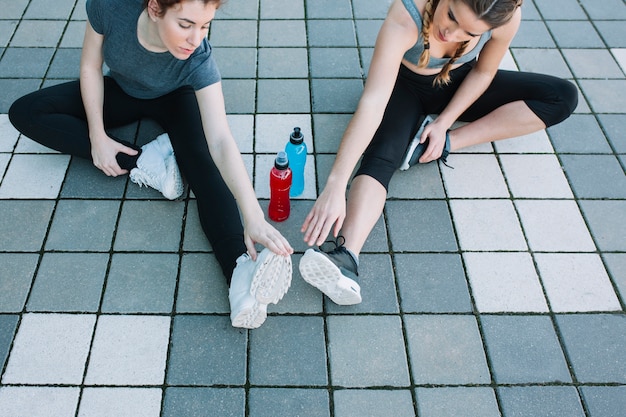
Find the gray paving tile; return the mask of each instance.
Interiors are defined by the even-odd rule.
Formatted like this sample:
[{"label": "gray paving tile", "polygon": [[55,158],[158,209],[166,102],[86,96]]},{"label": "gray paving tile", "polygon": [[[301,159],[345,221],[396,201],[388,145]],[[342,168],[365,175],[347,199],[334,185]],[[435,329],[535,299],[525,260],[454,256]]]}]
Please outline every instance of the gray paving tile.
[{"label": "gray paving tile", "polygon": [[356,46],[356,37],[353,24],[351,20],[321,20],[308,20],[306,23],[307,38],[309,47],[352,47]]},{"label": "gray paving tile", "polygon": [[47,47],[56,47],[61,37],[66,22],[60,21],[32,20],[22,20],[19,25],[11,42],[10,46],[15,47],[32,47],[36,48]]},{"label": "gray paving tile", "polygon": [[580,388],[582,395],[590,416],[597,417],[620,417],[626,408],[626,386],[617,386],[613,387],[609,386],[585,386]]},{"label": "gray paving tile", "polygon": [[419,415],[438,417],[473,417],[477,416],[486,417],[498,417],[501,415],[498,410],[495,394],[492,388],[482,387],[445,387],[441,388],[417,388],[416,392]]},{"label": "gray paving tile", "polygon": [[27,310],[33,312],[39,311],[54,312],[97,312],[99,308],[105,275],[109,259],[109,254],[65,253],[46,253],[43,257],[27,305]]},{"label": "gray paving tile", "polygon": [[63,37],[59,46],[62,48],[82,48],[85,26],[85,22],[81,21],[70,21],[67,26],[63,35]]},{"label": "gray paving tile", "polygon": [[59,0],[53,4],[50,3],[44,0],[31,0],[28,8],[23,17],[27,19],[60,19],[64,20],[68,18],[74,6],[75,2],[74,0]]},{"label": "gray paving tile", "polygon": [[22,318],[2,380],[2,384],[30,384],[34,385],[51,384],[68,384],[77,385],[82,382],[84,370],[96,318],[95,315],[39,314],[24,314]]},{"label": "gray paving tile", "polygon": [[[374,47],[376,39],[381,27],[384,20],[356,20],[355,22],[358,46],[362,48],[363,47]],[[365,65],[364,68],[368,68]]]},{"label": "gray paving tile", "polygon": [[113,254],[109,274],[102,304],[102,311],[108,313],[171,313],[173,306],[179,256],[172,254]]},{"label": "gray paving tile", "polygon": [[46,244],[46,250],[76,250],[101,251],[105,252],[110,250],[120,206],[120,201],[74,200],[61,200],[57,205]]},{"label": "gray paving tile", "polygon": [[79,78],[80,74],[79,72],[81,55],[82,51],[80,48],[59,48],[56,53],[52,61],[49,69],[46,75],[47,78],[58,78],[62,79],[74,77]]},{"label": "gray paving tile", "polygon": [[260,113],[305,113],[310,112],[310,100],[307,80],[287,80],[262,79],[258,81],[257,111]]},{"label": "gray paving tile", "polygon": [[255,78],[257,74],[257,50],[254,48],[216,48],[213,50],[216,60],[219,64],[220,73],[223,79],[232,78]]},{"label": "gray paving tile", "polygon": [[579,84],[584,94],[588,100],[593,111],[599,113],[622,113],[626,107],[626,97],[624,93],[626,90],[626,80],[579,80]]},{"label": "gray paving tile", "polygon": [[617,47],[622,48],[626,47],[626,30],[623,21],[597,21],[594,22],[597,29],[601,36],[609,47]]},{"label": "gray paving tile", "polygon": [[407,390],[338,390],[333,393],[334,417],[360,417],[365,416],[374,417],[399,416],[406,417],[415,416],[415,412],[411,392]]},{"label": "gray paving tile", "polygon": [[417,165],[406,171],[396,171],[388,187],[388,198],[409,199],[442,199],[446,197],[443,181],[437,164],[432,163]]},{"label": "gray paving tile", "polygon": [[[0,187],[0,198],[30,199],[41,198],[53,199],[57,197],[62,184],[70,157],[66,155],[48,154],[40,155],[14,155]],[[37,170],[33,170],[33,166],[37,166]]]},{"label": "gray paving tile", "polygon": [[578,198],[626,198],[626,176],[616,157],[612,155],[562,155],[561,160],[573,191]]},{"label": "gray paving tile", "polygon": [[43,77],[54,52],[54,48],[7,48],[0,62],[0,77],[7,78],[39,78]]},{"label": "gray paving tile", "polygon": [[18,315],[0,314],[0,369],[4,369],[5,362],[8,357],[10,349],[20,316]]},{"label": "gray paving tile", "polygon": [[561,49],[561,50],[574,74],[575,78],[624,78],[623,72],[609,51],[602,49]]},{"label": "gray paving tile", "polygon": [[562,48],[600,48],[605,47],[597,32],[591,23],[587,21],[547,21],[546,23],[550,31],[554,37],[558,46]]},{"label": "gray paving tile", "polygon": [[448,160],[454,167],[454,169],[442,169],[442,175],[447,195],[451,198],[508,198],[509,194],[503,174],[496,157],[492,154],[470,155],[456,154]]},{"label": "gray paving tile", "polygon": [[547,417],[556,416],[583,417],[585,414],[577,392],[575,387],[559,386],[529,386],[527,387],[502,387],[498,388],[502,410],[504,415],[508,417]]},{"label": "gray paving tile", "polygon": [[334,19],[344,18],[348,19],[352,17],[352,9],[350,0],[306,0],[306,14],[308,19],[327,19],[336,18]]},{"label": "gray paving tile", "polygon": [[54,201],[4,201],[0,200],[0,212],[4,213],[0,218],[0,236],[4,236],[0,243],[0,251],[40,251],[54,205]]},{"label": "gray paving tile", "polygon": [[114,245],[115,251],[130,251],[134,250],[145,251],[178,251],[180,240],[180,232],[182,225],[182,218],[184,207],[184,202],[163,201],[125,201],[123,205]]},{"label": "gray paving tile", "polygon": [[85,380],[85,384],[89,385],[124,386],[136,386],[159,385],[163,384],[170,331],[170,317],[148,316],[115,316],[101,315],[98,319]]},{"label": "gray paving tile", "polygon": [[626,8],[621,0],[606,0],[600,3],[593,0],[580,0],[580,3],[588,14],[593,19],[626,19]]},{"label": "gray paving tile", "polygon": [[511,47],[515,48],[519,47],[530,48],[552,48],[556,46],[544,22],[540,21],[524,21],[511,43]]},{"label": "gray paving tile", "polygon": [[249,380],[252,385],[289,386],[324,386],[328,384],[328,378],[326,370],[326,348],[324,342],[324,328],[323,317],[276,317],[270,316],[262,327],[250,333],[250,352],[248,356],[249,366]]},{"label": "gray paving tile", "polygon": [[261,3],[260,19],[270,19],[274,18],[283,19],[304,19],[304,0],[299,0],[295,1],[291,0],[263,0]]},{"label": "gray paving tile", "polygon": [[546,48],[513,48],[511,51],[514,57],[520,71],[534,72],[547,74],[562,78],[572,78],[572,74],[561,54],[559,50]]},{"label": "gray paving tile", "polygon": [[177,315],[173,321],[173,327],[167,372],[167,384],[192,386],[203,385],[244,385],[246,376],[247,332],[232,327],[229,317],[211,316],[191,316]]},{"label": "gray paving tile", "polygon": [[353,48],[310,48],[311,66],[311,76],[317,78],[360,78],[362,73],[357,50]]},{"label": "gray paving tile", "polygon": [[587,114],[573,114],[564,122],[547,129],[553,144],[554,148],[557,153],[574,153],[579,154],[610,153],[611,149],[603,132],[595,116]]},{"label": "gray paving tile", "polygon": [[353,2],[354,16],[356,19],[383,18],[385,17],[390,6],[393,0],[362,0],[357,2]]},{"label": "gray paving tile", "polygon": [[556,315],[556,322],[563,340],[564,348],[567,352],[576,378],[579,382],[588,383],[615,383],[624,384],[626,380],[626,352],[624,348],[626,344],[626,316],[620,315],[596,314],[598,315]]},{"label": "gray paving tile", "polygon": [[155,388],[110,388],[85,388],[82,393],[78,416],[81,417],[106,417],[114,415],[121,417],[159,417],[160,413],[162,390]]},{"label": "gray paving tile", "polygon": [[30,1],[31,0],[17,0],[6,3],[8,4],[3,5],[3,14],[4,18],[9,19],[18,19],[22,17]]},{"label": "gray paving tile", "polygon": [[16,80],[0,79],[0,91],[4,91],[0,98],[0,113],[7,113],[11,105],[15,100],[24,95],[37,89],[41,83],[41,79],[22,79]]},{"label": "gray paving tile", "polygon": [[4,51],[4,47],[6,47],[17,26],[19,21],[15,20],[4,20],[0,22],[0,47],[3,47],[2,52]]},{"label": "gray paving tile", "polygon": [[225,2],[218,10],[215,21],[221,20],[244,19],[258,19],[259,5],[260,0],[239,0],[236,2]]},{"label": "gray paving tile", "polygon": [[406,387],[409,383],[407,363],[402,335],[402,327],[399,318],[394,316],[329,316],[327,320],[330,373],[333,385],[348,387],[364,387],[383,386]]},{"label": "gray paving tile", "polygon": [[3,267],[0,271],[0,312],[21,312],[23,308],[30,290],[34,274],[39,258],[39,254],[0,253],[0,263]]},{"label": "gray paving tile", "polygon": [[[352,113],[355,109],[363,89],[363,84],[361,80],[357,79],[312,79],[311,85],[312,109],[314,113]],[[343,100],[336,100],[339,96]]]},{"label": "gray paving tile", "polygon": [[304,20],[262,20],[259,22],[258,37],[258,47],[303,47],[307,45],[306,29]]},{"label": "gray paving tile", "polygon": [[308,56],[306,48],[291,48],[260,48],[258,51],[258,74],[260,78],[308,78]]},{"label": "gray paving tile", "polygon": [[216,258],[211,254],[200,253],[202,254],[187,254],[183,256],[177,293],[176,309],[176,313],[229,313],[230,309],[228,301],[228,288]]},{"label": "gray paving tile", "polygon": [[270,388],[251,388],[249,395],[249,407],[251,411],[250,416],[257,417],[292,416],[306,415],[312,417],[330,417],[330,412],[328,404],[328,391],[324,389]]},{"label": "gray paving tile", "polygon": [[60,193],[60,198],[77,198],[100,199],[114,198],[118,199],[123,196],[128,177],[127,176],[109,177],[105,175],[88,160],[79,158],[72,158],[67,171],[65,180]]},{"label": "gray paving tile", "polygon": [[491,379],[476,320],[472,315],[405,315],[404,319],[408,344],[408,349],[413,378],[416,385],[431,384],[481,384],[490,383]]},{"label": "gray paving tile", "polygon": [[402,311],[406,313],[422,312],[427,313],[462,312],[470,313],[472,309],[469,293],[461,259],[458,254],[395,254],[395,267],[401,302]]},{"label": "gray paving tile", "polygon": [[604,251],[626,251],[626,242],[623,238],[626,234],[626,223],[625,219],[626,207],[626,201],[618,200],[613,201],[585,200],[581,200],[579,204],[587,222],[590,230],[597,245],[599,250]]},{"label": "gray paving tile", "polygon": [[495,381],[499,384],[514,384],[560,382],[571,382],[569,371],[550,318],[546,316],[482,316],[481,322],[486,344],[486,349],[489,355]]},{"label": "gray paving tile", "polygon": [[361,294],[363,299],[362,303],[351,306],[339,306],[325,299],[327,312],[335,314],[376,313],[397,314],[399,310],[392,263],[389,255],[385,254],[364,254],[362,253],[359,258],[360,262],[359,267],[359,279],[357,280],[361,288]]},{"label": "gray paving tile", "polygon": [[534,3],[532,2],[523,2],[521,7],[522,11],[522,19],[525,20],[537,20],[541,19],[541,17]]},{"label": "gray paving tile", "polygon": [[5,386],[0,388],[0,409],[7,415],[18,417],[70,417],[75,416],[80,390],[78,387],[65,388],[55,387],[11,387]]},{"label": "gray paving tile", "polygon": [[165,397],[163,407],[163,417],[211,417],[215,416],[232,417],[238,417],[244,415],[245,411],[245,393],[244,389],[232,388],[200,388],[170,387],[165,390]]},{"label": "gray paving tile", "polygon": [[598,118],[602,127],[606,133],[608,139],[615,150],[619,153],[626,153],[626,141],[623,140],[623,133],[626,129],[626,115],[622,114],[600,114]]},{"label": "gray paving tile", "polygon": [[[448,207],[444,201],[429,200],[427,201],[387,201],[386,210],[390,239],[395,251],[414,251],[429,252],[448,251],[455,252],[458,248],[452,227],[452,223]],[[408,212],[420,213],[420,216],[404,216]]]},{"label": "gray paving tile", "polygon": [[215,19],[211,24],[209,39],[212,45],[217,48],[224,47],[257,47],[257,22],[252,20],[223,20]]},{"label": "gray paving tile", "polygon": [[626,254],[622,253],[608,253],[603,255],[604,260],[608,271],[611,277],[613,282],[616,286],[620,295],[621,295],[622,300],[626,300]]},{"label": "gray paving tile", "polygon": [[541,14],[544,19],[567,20],[586,19],[586,14],[582,8],[576,0],[535,0],[534,2],[541,13]]}]

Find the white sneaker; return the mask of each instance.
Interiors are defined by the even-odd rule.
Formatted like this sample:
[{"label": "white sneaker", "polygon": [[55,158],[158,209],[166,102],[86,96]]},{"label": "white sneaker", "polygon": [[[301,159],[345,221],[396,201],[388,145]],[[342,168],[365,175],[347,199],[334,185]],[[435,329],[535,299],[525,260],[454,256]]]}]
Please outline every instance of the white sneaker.
[{"label": "white sneaker", "polygon": [[137,167],[131,170],[129,179],[140,186],[145,185],[155,189],[163,194],[164,197],[170,200],[174,200],[182,195],[184,190],[182,178],[180,171],[176,162],[171,143],[167,134],[162,134],[154,140],[143,146],[141,154],[137,161]]},{"label": "white sneaker", "polygon": [[275,254],[266,248],[257,256],[257,260],[253,261],[247,253],[240,256],[236,261],[237,265],[233,273],[229,293],[232,326],[251,329],[257,328],[263,324],[267,316],[267,305],[271,303],[276,304],[286,293],[291,283],[292,271],[291,258]]}]

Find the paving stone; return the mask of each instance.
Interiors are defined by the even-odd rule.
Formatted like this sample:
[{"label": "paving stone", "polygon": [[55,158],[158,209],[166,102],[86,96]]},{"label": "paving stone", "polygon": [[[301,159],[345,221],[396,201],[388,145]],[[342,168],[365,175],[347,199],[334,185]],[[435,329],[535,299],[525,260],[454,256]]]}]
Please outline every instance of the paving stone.
[{"label": "paving stone", "polygon": [[598,119],[606,134],[609,141],[615,150],[620,153],[626,153],[626,141],[623,140],[623,133],[626,128],[626,115],[622,114],[602,114],[598,115]]},{"label": "paving stone", "polygon": [[608,252],[615,251],[626,252],[626,242],[623,238],[626,234],[626,223],[625,218],[626,214],[626,202],[622,200],[608,200],[604,201],[596,200],[581,200],[579,203],[586,220],[589,225],[589,229],[598,245],[599,250]]},{"label": "paving stone", "polygon": [[227,113],[232,114],[252,113],[255,112],[256,94],[256,84],[254,80],[227,80],[222,80],[222,85],[226,103],[226,109]]},{"label": "paving stone", "polygon": [[235,2],[226,2],[220,6],[217,12],[215,21],[221,20],[244,19],[257,19],[259,12],[259,0],[239,0]]},{"label": "paving stone", "polygon": [[11,46],[16,47],[34,47],[38,48],[47,47],[56,47],[61,37],[65,22],[61,21],[29,20],[22,20],[19,25],[11,41]]},{"label": "paving stone", "polygon": [[246,378],[247,332],[241,329],[232,328],[229,317],[213,316],[193,316],[177,315],[174,319],[168,363],[167,374],[167,384],[191,386],[205,385],[244,385]]},{"label": "paving stone", "polygon": [[228,417],[238,417],[244,415],[245,411],[245,393],[244,389],[229,388],[200,388],[170,387],[165,390],[165,396],[162,417],[211,417],[215,416]]},{"label": "paving stone", "polygon": [[406,171],[397,171],[392,178],[388,188],[388,197],[402,199],[441,199],[446,197],[441,175],[437,164],[419,164]]},{"label": "paving stone", "polygon": [[538,21],[524,21],[511,43],[511,47],[515,48],[518,47],[547,48],[554,48],[555,44],[544,22]]},{"label": "paving stone", "polygon": [[4,79],[0,79],[0,91],[4,91],[0,98],[0,113],[7,113],[12,103],[20,97],[37,89],[41,82],[41,79],[18,79],[20,80]]},{"label": "paving stone", "polygon": [[74,0],[60,0],[53,5],[43,0],[31,0],[29,7],[24,15],[24,18],[33,19],[56,19],[63,20],[68,18],[74,6],[75,2]]},{"label": "paving stone", "polygon": [[164,381],[167,352],[170,330],[170,317],[148,316],[127,316],[123,315],[115,316],[103,315],[99,316],[84,384],[114,386],[118,385],[129,386],[161,385]]},{"label": "paving stone", "polygon": [[19,318],[19,315],[0,314],[0,369],[4,369],[4,366],[8,357],[11,346],[18,322]]},{"label": "paving stone", "polygon": [[180,243],[180,233],[184,206],[184,202],[164,201],[125,201],[122,207],[122,211],[119,221],[113,249],[119,251],[130,251],[134,250],[145,251],[177,251]]},{"label": "paving stone", "polygon": [[[453,252],[458,249],[452,228],[452,222],[445,201],[427,200],[429,201],[388,201],[386,205],[387,218],[390,238],[395,251],[411,251],[434,252],[442,251]],[[420,213],[420,216],[407,216],[403,214],[411,212]]]},{"label": "paving stone", "polygon": [[179,257],[173,254],[113,254],[102,305],[102,311],[108,313],[171,313],[173,306]]},{"label": "paving stone", "polygon": [[449,198],[507,198],[509,195],[503,174],[494,155],[456,155],[449,161],[455,169],[442,169],[442,175],[447,194]]},{"label": "paving stone", "polygon": [[586,252],[595,251],[595,246],[578,208],[574,201],[564,200],[516,200],[515,205],[517,209],[531,250],[538,251],[559,252],[563,251]]},{"label": "paving stone", "polygon": [[548,316],[481,316],[481,323],[482,330],[485,336],[486,350],[489,355],[495,381],[499,384],[515,384],[571,382],[571,376],[552,323]]},{"label": "paving stone", "polygon": [[276,153],[284,149],[295,127],[300,127],[307,149],[308,154],[313,154],[313,140],[311,124],[311,116],[306,114],[261,114],[256,116],[255,137],[255,152],[268,153],[274,158]]},{"label": "paving stone", "polygon": [[535,3],[541,14],[544,19],[567,20],[575,20],[577,19],[582,20],[586,19],[586,14],[582,8],[576,0],[535,0]]},{"label": "paving stone", "polygon": [[22,318],[2,380],[2,384],[68,384],[77,385],[82,382],[85,364],[90,347],[91,338],[96,317],[92,315],[41,314],[23,314]]},{"label": "paving stone", "polygon": [[78,416],[81,417],[106,417],[115,415],[121,417],[159,417],[160,413],[162,390],[154,388],[85,388],[83,391]]},{"label": "paving stone", "polygon": [[552,310],[556,312],[614,311],[622,310],[608,276],[598,255],[594,254],[536,254],[535,258]]},{"label": "paving stone", "polygon": [[369,416],[373,417],[400,416],[406,417],[415,416],[415,414],[411,392],[406,390],[338,390],[333,394],[334,411],[333,415],[337,417],[354,417]]},{"label": "paving stone", "polygon": [[554,153],[554,150],[547,135],[545,130],[541,130],[536,132],[518,137],[512,138],[505,140],[495,142],[493,145],[498,153],[526,154],[541,153]]},{"label": "paving stone", "polygon": [[611,382],[623,385],[626,381],[626,352],[624,348],[626,344],[626,317],[622,315],[594,314],[592,315],[557,315],[556,322],[575,375],[578,381],[582,383],[604,383]]},{"label": "paving stone", "polygon": [[65,180],[60,193],[61,198],[101,199],[120,199],[124,194],[128,178],[127,176],[109,177],[95,167],[91,161],[79,158],[72,158],[67,171]]},{"label": "paving stone", "polygon": [[626,91],[626,80],[579,80],[578,83],[590,104],[593,111],[597,113],[621,113],[626,106],[626,98],[623,92]]},{"label": "paving stone", "polygon": [[312,19],[329,18],[327,19],[338,18],[345,18],[350,19],[352,16],[352,8],[350,0],[307,0],[305,5],[307,18]]},{"label": "paving stone", "polygon": [[532,259],[528,253],[514,253],[483,252],[479,253],[464,253],[463,256],[476,307],[481,312],[547,312],[548,308]]},{"label": "paving stone", "polygon": [[309,47],[352,47],[356,46],[356,36],[354,30],[354,26],[351,20],[321,20],[308,20],[306,23],[306,29],[308,44]]},{"label": "paving stone", "polygon": [[80,61],[82,52],[80,48],[59,48],[54,57],[46,75],[49,78],[55,78],[64,79],[70,77],[79,78],[80,74],[79,67],[80,69]]},{"label": "paving stone", "polygon": [[71,250],[100,251],[105,252],[110,250],[120,207],[120,201],[72,200],[63,200],[58,202],[46,244],[46,250]]},{"label": "paving stone", "polygon": [[249,380],[252,385],[279,386],[324,386],[328,384],[328,379],[326,369],[326,349],[324,343],[324,325],[322,317],[276,317],[270,316],[262,327],[250,333],[250,349],[248,357],[249,365]]},{"label": "paving stone", "polygon": [[228,301],[228,288],[224,277],[216,259],[212,254],[203,254],[188,254],[184,255],[182,260],[177,294],[176,309],[176,313],[229,313],[230,309]]},{"label": "paving stone", "polygon": [[39,254],[0,253],[0,263],[2,267],[0,270],[0,312],[21,312],[23,308],[31,287],[32,282],[39,258]]},{"label": "paving stone", "polygon": [[565,386],[529,386],[525,387],[499,387],[498,390],[503,414],[509,417],[547,417],[558,416],[581,417],[585,416],[578,394],[575,387]]},{"label": "paving stone", "polygon": [[82,48],[84,34],[85,28],[85,23],[81,21],[70,21],[67,25],[60,44],[59,46],[62,48]]},{"label": "paving stone", "polygon": [[40,251],[54,205],[54,201],[4,201],[0,200],[0,212],[4,214],[0,218],[0,234],[3,238],[0,242],[0,250],[5,251]]},{"label": "paving stone", "polygon": [[251,388],[249,395],[249,408],[254,410],[253,415],[257,417],[291,416],[306,415],[312,417],[330,417],[330,412],[328,404],[328,391],[324,389],[270,388]]},{"label": "paving stone", "polygon": [[[353,113],[363,90],[363,82],[359,79],[314,79],[311,81],[310,92],[312,99],[312,109],[314,113]],[[341,97],[343,100],[336,100],[336,97]]]},{"label": "paving stone", "polygon": [[460,247],[464,250],[480,251],[499,250],[510,250],[515,251],[526,250],[527,246],[523,236],[521,228],[512,204],[510,200],[491,199],[493,200],[450,200],[450,206],[458,236]]},{"label": "paving stone", "polygon": [[358,2],[353,2],[354,16],[357,19],[384,18],[393,0],[362,0]]},{"label": "paving stone", "polygon": [[491,380],[476,320],[472,315],[404,315],[409,355],[413,378],[416,385],[433,384],[437,385],[442,384],[448,385],[457,384],[489,384]]},{"label": "paving stone", "polygon": [[442,313],[447,312],[470,313],[472,309],[470,298],[464,271],[460,256],[456,254],[394,254],[395,266],[402,311],[406,313]]},{"label": "paving stone", "polygon": [[305,113],[310,112],[310,96],[308,86],[308,81],[303,79],[287,80],[262,79],[257,82],[258,89],[257,94],[257,111],[260,113]]},{"label": "paving stone", "polygon": [[258,74],[260,78],[308,78],[308,56],[306,48],[279,48],[273,47],[271,48],[259,48],[258,53]]},{"label": "paving stone", "polygon": [[534,48],[530,49],[524,48],[513,48],[512,52],[518,65],[520,71],[540,73],[546,74],[561,78],[572,78],[572,74],[561,54],[558,50],[550,48]]},{"label": "paving stone", "polygon": [[626,19],[626,9],[623,4],[624,3],[617,0],[608,0],[598,3],[593,0],[580,0],[580,2],[591,19]]},{"label": "paving stone", "polygon": [[219,62],[220,75],[225,79],[230,78],[255,78],[257,73],[257,50],[254,48],[215,48],[214,53],[216,61]]},{"label": "paving stone", "polygon": [[[548,128],[551,139],[555,149],[558,153],[592,154],[599,153],[610,153],[611,149],[604,134],[601,129],[596,118],[592,115],[574,114],[567,119],[566,122]],[[584,135],[579,133],[584,131]]]},{"label": "paving stone", "polygon": [[609,51],[596,49],[563,49],[562,51],[571,68],[576,78],[623,78],[623,73],[611,55]]},{"label": "paving stone", "polygon": [[0,408],[7,416],[18,417],[75,417],[80,391],[79,387],[32,387],[22,386],[18,387],[4,386],[0,388]]},{"label": "paving stone", "polygon": [[619,417],[623,414],[623,410],[626,409],[626,386],[608,386],[604,387],[598,386],[584,386],[579,389],[583,393],[583,398],[590,415],[594,417]]},{"label": "paving stone", "polygon": [[260,19],[267,19],[277,18],[281,19],[300,19],[304,18],[304,1],[302,0],[297,1],[287,0],[264,0],[261,4],[261,8]]},{"label": "paving stone", "polygon": [[252,20],[225,20],[215,19],[211,24],[211,29],[209,37],[212,46],[217,48],[224,47],[257,47],[257,22]]},{"label": "paving stone", "polygon": [[317,78],[360,78],[362,73],[357,50],[353,48],[310,48],[309,51],[311,59],[311,76]]},{"label": "paving stone", "polygon": [[596,30],[590,22],[584,21],[566,21],[556,20],[546,22],[547,26],[554,37],[558,46],[562,48],[602,48],[604,45]]},{"label": "paving stone", "polygon": [[305,23],[304,20],[262,20],[259,22],[258,39],[258,47],[305,47],[307,44]]},{"label": "paving stone", "polygon": [[485,387],[444,387],[440,388],[417,388],[416,392],[419,415],[438,417],[473,417],[477,416],[486,417],[500,417],[498,407],[493,389]]},{"label": "paving stone", "polygon": [[11,2],[10,2],[3,6],[3,16],[8,19],[18,19],[22,17],[28,5],[30,0],[16,0]]},{"label": "paving stone", "polygon": [[500,160],[507,183],[513,197],[516,198],[573,198],[573,195],[558,159],[553,155],[501,155]]},{"label": "paving stone", "polygon": [[19,137],[19,132],[14,128],[9,119],[7,114],[0,114],[0,152],[4,152],[11,153],[14,149],[16,144]]},{"label": "paving stone", "polygon": [[348,387],[366,387],[383,386],[406,387],[409,383],[406,354],[404,350],[401,324],[398,317],[390,316],[331,316],[327,318],[328,350],[331,378],[333,385]]},{"label": "paving stone", "polygon": [[618,160],[613,155],[562,155],[561,160],[570,183],[574,192],[578,198],[626,198],[626,175],[624,175],[624,170],[620,165]]},{"label": "paving stone", "polygon": [[43,255],[27,306],[27,310],[33,312],[39,311],[46,312],[98,312],[109,258],[109,254],[71,253],[47,253]]},{"label": "paving stone", "polygon": [[377,254],[361,254],[359,258],[359,278],[357,281],[361,288],[361,293],[363,300],[360,304],[349,306],[340,306],[325,298],[326,311],[333,314],[375,313],[398,314],[399,308],[392,264],[389,255]]},{"label": "paving stone", "polygon": [[324,295],[316,288],[304,281],[301,275],[298,266],[302,255],[295,254],[291,256],[293,266],[292,281],[288,292],[278,304],[272,304],[268,305],[268,312],[282,314],[321,314],[324,310]]},{"label": "paving stone", "polygon": [[607,270],[618,290],[622,298],[622,300],[626,300],[626,254],[622,253],[608,253],[603,255],[604,261],[607,266]]},{"label": "paving stone", "polygon": [[0,198],[5,199],[33,199],[37,198],[42,199],[53,199],[57,197],[69,162],[69,156],[63,155],[14,155],[0,187]]}]

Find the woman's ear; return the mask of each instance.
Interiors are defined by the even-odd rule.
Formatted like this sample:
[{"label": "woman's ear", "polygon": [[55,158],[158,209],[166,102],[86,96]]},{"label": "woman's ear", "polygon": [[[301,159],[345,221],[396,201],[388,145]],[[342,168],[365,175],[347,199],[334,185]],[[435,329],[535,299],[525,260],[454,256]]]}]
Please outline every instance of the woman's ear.
[{"label": "woman's ear", "polygon": [[148,14],[151,20],[156,21],[157,18],[160,17],[161,9],[157,1],[158,0],[149,0],[148,3],[147,8]]}]

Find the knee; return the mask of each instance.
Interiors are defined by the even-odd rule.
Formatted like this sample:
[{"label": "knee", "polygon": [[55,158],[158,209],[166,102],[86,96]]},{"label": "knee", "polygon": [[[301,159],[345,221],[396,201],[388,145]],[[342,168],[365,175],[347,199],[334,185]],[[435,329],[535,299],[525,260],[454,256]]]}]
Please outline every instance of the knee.
[{"label": "knee", "polygon": [[578,104],[578,96],[579,98],[578,90],[574,83],[567,80],[562,80],[560,94],[562,98],[563,108],[563,112],[565,115],[564,119],[568,117],[574,112]]},{"label": "knee", "polygon": [[8,114],[9,119],[12,124],[18,131],[22,132],[29,120],[31,114],[29,101],[27,96],[19,98],[13,102],[9,109]]}]

